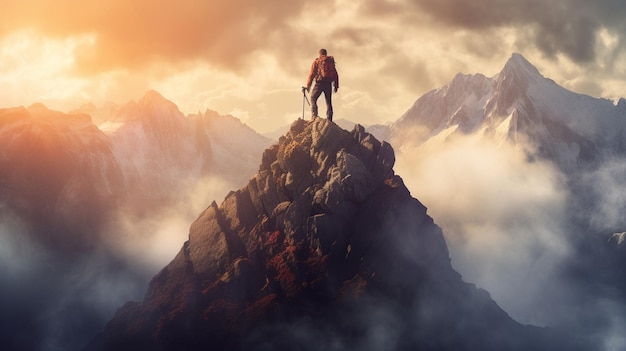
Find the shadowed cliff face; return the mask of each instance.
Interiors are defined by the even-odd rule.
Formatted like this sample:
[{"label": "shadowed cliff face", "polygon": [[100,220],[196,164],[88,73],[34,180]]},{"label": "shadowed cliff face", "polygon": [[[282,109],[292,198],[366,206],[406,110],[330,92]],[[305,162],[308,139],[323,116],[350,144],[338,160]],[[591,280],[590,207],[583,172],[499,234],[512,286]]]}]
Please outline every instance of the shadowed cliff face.
[{"label": "shadowed cliff face", "polygon": [[142,302],[130,302],[120,308],[101,334],[88,346],[88,350],[201,350],[209,349],[240,350],[353,350],[477,350],[576,349],[575,343],[552,331],[522,326],[514,321],[491,300],[488,293],[464,282],[451,266],[447,248],[440,229],[427,214],[424,206],[410,195],[401,178],[393,173],[394,153],[389,144],[379,142],[359,126],[349,133],[324,118],[310,122],[296,120],[289,132],[264,153],[259,171],[244,188],[230,193],[219,206],[214,201],[191,226],[189,238],[173,261],[154,277]]}]

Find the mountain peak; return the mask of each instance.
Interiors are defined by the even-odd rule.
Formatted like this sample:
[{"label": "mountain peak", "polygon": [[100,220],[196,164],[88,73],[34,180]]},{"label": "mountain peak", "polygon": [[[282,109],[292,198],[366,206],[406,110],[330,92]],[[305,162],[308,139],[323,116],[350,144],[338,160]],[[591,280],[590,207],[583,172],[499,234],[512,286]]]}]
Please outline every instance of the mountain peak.
[{"label": "mountain peak", "polygon": [[172,123],[178,124],[181,120],[186,119],[175,103],[165,98],[155,90],[149,90],[143,97],[136,102],[132,101],[125,104],[116,114],[114,120],[117,122],[138,122],[150,125],[154,127],[163,124],[168,125]]},{"label": "mountain peak", "polygon": [[507,61],[505,65],[511,65],[520,67],[524,67],[535,71],[538,73],[538,72],[534,65],[527,60],[522,54],[516,52],[515,51]]},{"label": "mountain peak", "polygon": [[[464,282],[452,268],[447,247],[441,231],[419,201],[411,197],[401,178],[393,173],[394,151],[388,143],[378,141],[358,125],[350,133],[324,118],[310,122],[298,119],[277,144],[265,150],[258,172],[245,187],[229,193],[220,205],[213,201],[190,227],[189,237],[176,257],[151,282],[143,302],[126,303],[87,350],[178,349],[200,350],[209,349],[252,350],[260,343],[273,350],[308,349],[313,340],[317,349],[330,348],[340,335],[340,343],[362,349],[374,329],[404,327],[397,334],[402,344],[388,349],[413,349],[426,343],[450,345],[447,349],[462,349],[469,340],[474,340],[470,348],[487,350],[507,348],[500,341],[527,337],[539,330],[529,330],[513,321],[484,292]],[[299,330],[305,330],[315,339],[293,339]],[[381,311],[395,318],[380,320]],[[479,326],[469,331],[461,325]],[[428,306],[428,313],[416,306]],[[457,332],[451,339],[449,329]]]},{"label": "mountain peak", "polygon": [[504,81],[505,80],[510,80],[514,83],[520,84],[527,87],[529,80],[535,80],[543,77],[536,67],[529,62],[524,56],[518,53],[513,53],[498,76],[498,80]]},{"label": "mountain peak", "polygon": [[515,109],[520,109],[532,110],[527,98],[530,86],[546,80],[535,67],[519,53],[514,53],[507,62],[502,70],[494,79],[493,97],[487,102],[486,109],[498,116],[507,116]]},{"label": "mountain peak", "polygon": [[148,90],[140,100],[139,99],[140,103],[148,103],[169,102],[169,100],[165,99],[160,93],[155,90]]},{"label": "mountain peak", "polygon": [[400,144],[409,139],[418,145],[446,130],[453,132],[450,128],[455,126],[459,133],[467,134],[485,131],[484,135],[500,141],[508,140],[523,147],[526,143],[520,141],[529,140],[537,147],[535,155],[552,159],[563,169],[569,169],[594,160],[597,156],[601,145],[624,145],[621,141],[626,100],[619,100],[616,105],[604,100],[583,96],[567,90],[541,74],[538,69],[519,53],[513,53],[500,73],[490,78],[483,77],[479,74],[471,75],[458,74],[449,85],[430,92],[419,98],[411,107],[392,127],[391,141]]},{"label": "mountain peak", "polygon": [[173,102],[169,100],[164,97],[158,92],[154,90],[149,90],[138,102],[138,104],[142,110],[146,111],[165,110],[172,112],[176,111],[180,112],[177,105]]}]

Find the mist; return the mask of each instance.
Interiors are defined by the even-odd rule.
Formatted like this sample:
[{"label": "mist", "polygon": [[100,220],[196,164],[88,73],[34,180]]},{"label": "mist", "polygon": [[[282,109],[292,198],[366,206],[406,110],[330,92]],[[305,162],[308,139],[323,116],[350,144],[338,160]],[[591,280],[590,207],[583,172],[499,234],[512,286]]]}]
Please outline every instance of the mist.
[{"label": "mist", "polygon": [[53,351],[58,350],[78,350],[86,345],[125,302],[142,299],[151,278],[174,257],[188,237],[189,227],[198,214],[214,200],[220,202],[229,191],[243,186],[213,175],[189,186],[177,197],[164,206],[155,207],[146,203],[146,210],[142,211],[122,205],[97,228],[92,228],[97,234],[97,242],[87,250],[64,250],[41,243],[38,238],[45,236],[46,232],[37,232],[30,223],[23,221],[6,207],[0,208],[0,284],[3,288],[0,294],[0,323],[3,327],[0,333],[0,343],[4,349]]},{"label": "mist", "polygon": [[396,173],[402,177],[413,195],[427,206],[430,215],[443,230],[450,252],[453,267],[462,275],[464,280],[488,291],[493,299],[513,318],[521,323],[560,328],[588,335],[607,350],[624,349],[626,341],[617,331],[624,325],[624,305],[620,297],[603,291],[613,291],[617,288],[606,281],[596,281],[597,270],[610,266],[614,261],[597,263],[597,249],[588,250],[603,245],[595,234],[603,230],[608,233],[624,226],[622,217],[626,200],[624,189],[626,162],[612,160],[593,171],[587,171],[575,181],[549,161],[531,157],[533,147],[523,144],[518,145],[470,136],[454,136],[442,141],[410,146],[397,151]]},{"label": "mist", "polygon": [[590,221],[590,225],[597,230],[602,231],[622,231],[626,230],[626,219],[623,214],[626,209],[626,159],[620,157],[612,156],[599,167],[596,169],[583,173],[578,182],[587,189],[588,201],[594,205]]},{"label": "mist", "polygon": [[198,215],[214,201],[220,203],[225,197],[229,191],[238,189],[245,184],[237,184],[218,176],[210,176],[186,186],[179,196],[166,205],[158,208],[154,211],[142,211],[139,215],[131,210],[121,209],[113,221],[109,222],[107,231],[114,234],[103,238],[104,245],[114,248],[119,251],[133,263],[149,269],[155,273],[166,265],[176,254],[188,238],[189,228]]},{"label": "mist", "polygon": [[558,263],[571,252],[563,232],[565,217],[565,206],[568,196],[563,177],[549,163],[538,161],[529,163],[524,152],[507,144],[499,145],[494,142],[458,137],[438,146],[429,145],[403,150],[398,154],[397,173],[401,175],[414,196],[424,203],[435,220],[442,228],[450,249],[453,267],[463,275],[465,281],[474,283],[490,292],[492,296],[514,319],[527,324],[544,325],[549,323],[550,314],[543,315],[544,310],[530,307],[545,301],[545,287],[556,281]]},{"label": "mist", "polygon": [[[596,169],[582,173],[574,182],[549,161],[529,157],[533,148],[469,137],[449,137],[445,142],[406,146],[397,150],[395,172],[403,178],[412,195],[428,207],[429,214],[443,230],[450,251],[453,267],[462,274],[464,280],[488,291],[496,302],[516,320],[524,324],[555,327],[588,334],[607,350],[620,350],[626,348],[626,339],[622,334],[626,313],[622,292],[615,292],[614,277],[589,281],[596,269],[614,265],[616,261],[595,262],[592,255],[582,255],[580,237],[590,233],[610,233],[626,230],[622,214],[626,208],[626,161],[615,157]],[[122,204],[96,229],[97,244],[85,252],[68,252],[47,247],[39,242],[32,226],[4,207],[0,207],[0,276],[2,309],[0,313],[0,344],[10,349],[33,350],[76,350],[89,342],[124,302],[142,299],[150,279],[174,257],[188,237],[189,226],[213,200],[220,204],[228,192],[244,186],[218,176],[212,176],[185,186],[178,196],[162,207],[148,203],[142,208]],[[364,349],[383,349],[398,342],[394,331],[396,320],[390,311],[374,308],[364,313],[364,328],[371,331],[371,338],[362,345]],[[304,322],[287,330],[301,330],[293,337],[299,340],[312,335],[303,333],[310,327]],[[329,349],[345,349],[339,336],[328,343]],[[574,193],[572,183],[583,192]]]}]

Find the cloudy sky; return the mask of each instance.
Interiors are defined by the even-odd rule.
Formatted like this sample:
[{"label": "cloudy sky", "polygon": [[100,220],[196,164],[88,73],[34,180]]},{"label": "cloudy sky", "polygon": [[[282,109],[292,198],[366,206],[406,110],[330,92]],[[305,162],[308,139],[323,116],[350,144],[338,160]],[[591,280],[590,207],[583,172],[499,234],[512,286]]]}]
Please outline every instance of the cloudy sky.
[{"label": "cloudy sky", "polygon": [[621,1],[553,0],[367,0],[359,1],[337,0],[302,1],[282,0],[176,0],[112,0],[106,1],[72,0],[3,0],[0,24],[0,108],[42,102],[54,109],[68,111],[90,101],[100,106],[106,102],[122,103],[141,98],[147,90],[154,89],[177,104],[185,114],[209,109],[236,116],[260,132],[271,131],[303,114],[300,88],[305,82],[310,64],[322,46],[336,57],[342,86],[335,97],[335,116],[367,124],[391,122],[397,119],[421,94],[446,84],[458,73],[482,73],[488,76],[497,74],[514,51],[521,53],[546,76],[569,89],[597,97],[614,98],[626,95],[626,67],[624,56],[626,25],[626,10]]}]

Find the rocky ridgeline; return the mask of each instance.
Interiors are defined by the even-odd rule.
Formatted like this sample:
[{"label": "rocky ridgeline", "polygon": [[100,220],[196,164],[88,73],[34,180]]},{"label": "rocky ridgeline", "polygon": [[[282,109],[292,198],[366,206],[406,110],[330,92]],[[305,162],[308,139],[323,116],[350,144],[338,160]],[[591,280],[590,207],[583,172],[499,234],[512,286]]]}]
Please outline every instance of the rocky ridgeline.
[{"label": "rocky ridgeline", "polygon": [[323,349],[410,350],[500,350],[577,349],[552,331],[519,325],[494,303],[488,293],[462,281],[451,265],[447,248],[440,229],[427,214],[424,206],[410,195],[402,180],[393,170],[395,158],[392,147],[386,142],[381,143],[359,126],[349,133],[324,118],[310,122],[298,120],[278,143],[265,151],[258,174],[243,188],[229,194],[219,206],[214,201],[191,226],[189,238],[173,261],[154,277],[142,302],[130,302],[120,308],[101,334],[88,346],[88,350],[318,350]]}]

